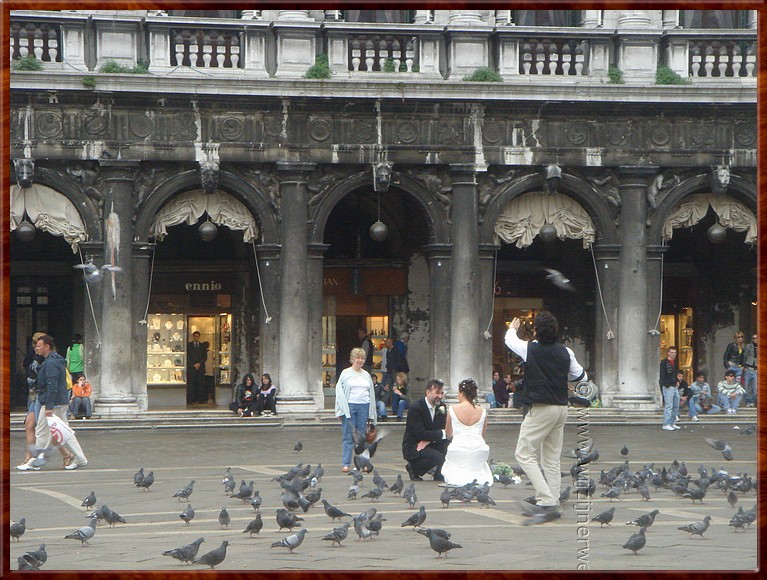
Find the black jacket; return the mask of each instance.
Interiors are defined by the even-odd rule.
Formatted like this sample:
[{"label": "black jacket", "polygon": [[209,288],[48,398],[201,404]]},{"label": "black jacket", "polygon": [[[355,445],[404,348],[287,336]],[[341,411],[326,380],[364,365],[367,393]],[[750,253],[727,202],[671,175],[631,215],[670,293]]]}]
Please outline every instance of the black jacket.
[{"label": "black jacket", "polygon": [[725,369],[731,368],[730,361],[734,362],[739,366],[743,366],[743,355],[745,348],[739,351],[738,343],[732,342],[727,347],[723,357],[723,361]]},{"label": "black jacket", "polygon": [[407,461],[412,461],[418,457],[417,444],[423,440],[438,442],[443,441],[443,430],[446,424],[446,407],[442,404],[443,413],[439,412],[439,407],[435,412],[434,420],[432,421],[425,397],[414,402],[408,411],[405,431],[402,444],[403,458]]},{"label": "black jacket", "polygon": [[676,386],[676,375],[678,370],[677,366],[677,362],[676,358],[672,364],[667,357],[660,362],[659,379],[659,385],[662,387]]},{"label": "black jacket", "polygon": [[188,343],[187,350],[187,366],[192,368],[195,363],[200,363],[201,367],[200,370],[204,370],[204,364],[207,360],[208,344],[207,342],[200,342],[196,348],[194,345],[194,341]]}]

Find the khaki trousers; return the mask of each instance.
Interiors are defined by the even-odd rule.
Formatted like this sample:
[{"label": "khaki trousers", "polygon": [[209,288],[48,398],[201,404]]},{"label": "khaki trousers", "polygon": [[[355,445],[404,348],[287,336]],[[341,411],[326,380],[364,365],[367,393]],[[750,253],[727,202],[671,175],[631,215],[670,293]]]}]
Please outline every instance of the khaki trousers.
[{"label": "khaki trousers", "polygon": [[536,490],[536,499],[539,506],[558,506],[561,487],[560,457],[563,444],[563,434],[567,416],[567,406],[559,405],[535,404],[529,410],[521,426],[515,454],[517,460]]}]

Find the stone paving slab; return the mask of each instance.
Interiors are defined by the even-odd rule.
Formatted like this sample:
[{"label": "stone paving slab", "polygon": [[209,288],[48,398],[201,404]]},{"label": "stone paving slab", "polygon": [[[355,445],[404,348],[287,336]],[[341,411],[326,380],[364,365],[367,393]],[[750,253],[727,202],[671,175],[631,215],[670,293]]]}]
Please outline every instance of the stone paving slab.
[{"label": "stone paving slab", "polygon": [[[653,500],[643,503],[635,492],[624,492],[624,499],[611,502],[601,496],[601,486],[591,502],[569,500],[560,521],[538,526],[523,526],[515,504],[532,493],[532,487],[494,485],[490,494],[497,506],[486,509],[472,504],[455,504],[444,510],[439,502],[440,486],[432,481],[415,482],[419,503],[427,507],[426,525],[452,531],[452,540],[464,546],[437,560],[425,537],[399,525],[413,513],[402,499],[386,491],[379,501],[346,499],[351,477],[340,472],[340,430],[336,425],[322,428],[262,428],[216,431],[202,429],[118,430],[83,433],[79,439],[91,463],[84,469],[61,471],[58,456],[40,472],[10,472],[10,515],[14,521],[26,516],[28,530],[19,542],[11,542],[8,563],[15,570],[18,556],[45,543],[50,557],[43,570],[202,570],[201,565],[185,565],[160,553],[204,536],[201,554],[229,540],[228,556],[218,570],[573,570],[579,567],[595,570],[755,570],[758,564],[756,524],[739,534],[726,524],[738,508],[730,508],[723,492],[711,488],[702,505],[678,498],[666,489],[651,491]],[[600,471],[624,463],[619,449],[627,443],[632,471],[649,462],[668,466],[674,459],[683,460],[693,474],[701,463],[709,469],[724,467],[731,473],[756,473],[756,436],[739,436],[731,425],[696,425],[674,432],[661,431],[660,426],[567,426],[565,452],[574,448],[579,437],[592,437],[601,455],[589,474],[597,480]],[[382,532],[376,539],[356,542],[353,529],[340,548],[320,539],[335,527],[318,503],[302,516],[309,533],[295,553],[269,546],[288,534],[277,530],[274,515],[281,489],[269,479],[302,461],[314,466],[319,460],[325,469],[322,497],[353,515],[374,506],[386,517]],[[223,495],[222,475],[229,465],[237,480],[254,480],[264,500],[262,533],[252,539],[241,532],[256,514],[250,505]],[[89,547],[62,537],[87,523],[81,502],[94,489],[98,497],[97,508],[105,503],[124,517],[128,523],[98,527]],[[401,430],[396,429],[381,444],[374,461],[382,477],[392,484],[398,473],[406,477],[401,452]],[[492,458],[512,465],[519,426],[491,426],[487,435]],[[648,532],[647,546],[636,556],[621,547],[636,529],[624,523],[655,508],[661,512]],[[177,516],[187,505],[171,496],[192,479],[197,480],[190,500],[197,515],[188,527]],[[705,539],[691,538],[676,528],[706,516],[714,518]],[[727,462],[701,438],[727,438],[733,446],[736,460]],[[139,467],[155,471],[156,483],[146,492],[133,486],[132,477]],[[584,523],[585,519],[612,506],[617,508],[612,527]],[[11,465],[17,464],[23,452],[23,434],[11,434]],[[225,505],[233,520],[224,530],[219,526],[217,516]],[[755,492],[739,496],[739,504],[748,510],[757,501]],[[369,474],[362,483],[360,495],[373,487]],[[567,473],[574,460],[563,456],[562,469]],[[293,445],[300,439],[305,447],[300,453],[293,452]]]}]

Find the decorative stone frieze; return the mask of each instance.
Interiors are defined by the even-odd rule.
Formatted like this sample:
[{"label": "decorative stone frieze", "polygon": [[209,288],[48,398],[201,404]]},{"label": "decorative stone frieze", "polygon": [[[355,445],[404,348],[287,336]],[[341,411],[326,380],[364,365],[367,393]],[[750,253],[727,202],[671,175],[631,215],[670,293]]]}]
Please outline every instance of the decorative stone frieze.
[{"label": "decorative stone frieze", "polygon": [[19,159],[13,159],[14,169],[18,185],[22,188],[29,188],[33,184],[35,163],[33,158],[21,158]]}]

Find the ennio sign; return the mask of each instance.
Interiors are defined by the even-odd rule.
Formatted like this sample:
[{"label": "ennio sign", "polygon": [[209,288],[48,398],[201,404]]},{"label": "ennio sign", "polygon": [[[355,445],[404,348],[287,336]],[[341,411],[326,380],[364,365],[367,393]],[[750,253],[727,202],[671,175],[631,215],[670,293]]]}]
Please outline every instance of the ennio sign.
[{"label": "ennio sign", "polygon": [[207,282],[185,282],[184,288],[186,291],[193,292],[221,291],[223,287],[221,283],[214,280]]}]

